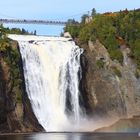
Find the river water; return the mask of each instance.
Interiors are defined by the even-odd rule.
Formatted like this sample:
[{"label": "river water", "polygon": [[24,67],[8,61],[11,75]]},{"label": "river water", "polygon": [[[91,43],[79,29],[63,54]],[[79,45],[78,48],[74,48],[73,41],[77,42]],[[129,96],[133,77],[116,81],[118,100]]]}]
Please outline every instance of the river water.
[{"label": "river water", "polygon": [[36,133],[34,134],[24,134],[8,135],[0,135],[0,140],[140,140],[140,136],[138,136],[138,133]]}]

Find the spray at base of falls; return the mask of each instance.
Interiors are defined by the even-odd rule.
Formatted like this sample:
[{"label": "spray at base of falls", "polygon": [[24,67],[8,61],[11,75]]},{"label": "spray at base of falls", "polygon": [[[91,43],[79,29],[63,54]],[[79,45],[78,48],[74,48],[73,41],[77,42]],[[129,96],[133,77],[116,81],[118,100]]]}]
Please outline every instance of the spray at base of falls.
[{"label": "spray at base of falls", "polygon": [[34,112],[39,122],[43,127],[47,131],[73,131],[77,129],[83,119],[84,113],[84,109],[80,106],[79,99],[80,95],[79,88],[79,82],[82,77],[81,74],[80,60],[80,56],[83,52],[83,50],[76,46],[74,42],[62,37],[51,37],[31,36],[13,35],[9,35],[9,38],[13,39],[18,41],[23,63],[24,75],[25,79],[26,89],[29,98]]}]

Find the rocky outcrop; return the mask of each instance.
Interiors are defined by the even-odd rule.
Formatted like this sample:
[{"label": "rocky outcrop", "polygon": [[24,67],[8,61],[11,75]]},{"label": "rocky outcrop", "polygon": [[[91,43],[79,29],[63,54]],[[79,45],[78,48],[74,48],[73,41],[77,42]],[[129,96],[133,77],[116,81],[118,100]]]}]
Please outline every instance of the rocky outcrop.
[{"label": "rocky outcrop", "polygon": [[93,132],[118,132],[116,133],[120,132],[124,132],[122,133],[127,132],[135,132],[139,133],[140,131],[140,116],[135,116],[131,118],[129,118],[121,119],[116,122],[113,124],[107,127],[104,127],[96,130]]},{"label": "rocky outcrop", "polygon": [[38,131],[42,131],[43,129],[39,124],[35,116],[34,115],[25,89],[23,72],[22,67],[22,63],[17,43],[9,40],[10,47],[8,44],[0,53],[0,115],[0,133],[3,132],[23,132]]},{"label": "rocky outcrop", "polygon": [[[87,114],[92,118],[96,118],[101,119],[103,118],[108,120],[131,117],[131,116],[140,114],[140,85],[139,87],[140,79],[140,71],[136,67],[135,62],[129,56],[129,49],[125,47],[120,47],[123,54],[123,64],[121,64],[116,60],[112,61],[106,48],[97,40],[95,43],[89,41],[89,44],[79,45],[85,50],[81,57],[82,77],[80,84],[80,90],[82,95],[80,98],[80,104],[84,107]],[[9,48],[0,52],[0,132],[24,132],[39,131],[43,131],[43,128],[39,124],[32,110],[32,108],[25,89],[25,84],[24,79],[22,62],[18,46],[15,41]]]},{"label": "rocky outcrop", "polygon": [[5,104],[5,100],[4,96],[5,92],[4,93],[5,89],[4,84],[6,84],[2,81],[4,81],[2,74],[3,75],[1,64],[0,66],[0,115],[1,113],[0,118],[0,131],[2,131],[7,129],[7,125],[6,112]]},{"label": "rocky outcrop", "polygon": [[16,109],[16,105],[15,94],[13,92],[12,83],[13,85],[11,78],[10,70],[8,69],[10,69],[4,60],[1,58],[0,64],[1,66],[1,76],[0,74],[1,80],[1,99],[2,103],[0,104],[3,106],[0,106],[2,111],[3,116],[2,116],[1,120],[2,118],[1,125],[4,126],[5,124],[5,128],[7,128],[6,132],[7,131],[15,131],[13,132],[21,131],[22,127],[20,121],[18,120],[18,116],[17,116],[15,111]]},{"label": "rocky outcrop", "polygon": [[123,46],[121,51],[122,51],[124,59],[122,64],[121,64],[116,60],[112,61],[106,48],[97,40],[95,43],[91,42],[90,40],[88,44],[86,44],[79,46],[85,49],[84,53],[81,59],[81,63],[84,71],[83,78],[81,84],[82,90],[82,94],[86,94],[87,99],[86,102],[89,107],[88,106],[89,113],[92,117],[105,118],[110,118],[110,119],[114,118],[116,119],[124,117],[132,116],[138,114],[140,114],[140,107],[139,102],[140,92],[139,82],[140,84],[140,78],[136,77],[136,66],[132,59],[128,57],[129,53],[129,49],[124,47],[123,49]]}]

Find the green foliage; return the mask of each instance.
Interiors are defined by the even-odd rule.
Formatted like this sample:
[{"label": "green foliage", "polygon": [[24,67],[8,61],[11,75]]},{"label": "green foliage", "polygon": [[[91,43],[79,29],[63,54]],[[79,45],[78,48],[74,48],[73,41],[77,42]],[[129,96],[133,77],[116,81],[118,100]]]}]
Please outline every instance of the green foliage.
[{"label": "green foliage", "polygon": [[[12,95],[14,92],[14,96],[15,95],[18,102],[21,102],[21,95],[22,91],[21,90],[22,84],[22,80],[20,70],[20,55],[17,48],[17,43],[13,41],[12,41],[6,37],[7,29],[6,29],[3,27],[1,27],[1,31],[0,44],[0,51],[1,57],[9,67],[10,69],[10,81],[12,85],[10,86],[12,86],[11,93]],[[13,30],[17,31],[15,32],[19,31],[14,29],[11,31],[15,31]]]},{"label": "green foliage", "polygon": [[123,56],[122,52],[118,49],[109,49],[109,53],[112,60],[118,60],[118,63],[119,61],[122,65],[123,61]]},{"label": "green foliage", "polygon": [[36,35],[36,31],[34,31],[34,33],[31,33],[26,30],[22,28],[23,29],[17,28],[13,28],[9,29],[11,28],[5,28],[1,23],[0,28],[0,37],[3,35],[7,36],[5,35],[8,34],[20,34],[25,35],[34,34],[35,32]]},{"label": "green foliage", "polygon": [[107,48],[110,55],[113,60],[116,59],[122,64],[123,58],[121,51],[120,51],[118,46],[122,45],[121,44],[116,38],[116,35],[121,37],[124,41],[127,46],[130,46],[131,52],[131,56],[136,60],[137,66],[140,70],[140,10],[135,10],[123,12],[123,11],[118,12],[109,14],[110,15],[101,14],[97,14],[95,9],[93,7],[92,13],[93,19],[90,23],[84,24],[85,18],[89,15],[84,15],[82,16],[82,20],[80,24],[80,26],[71,26],[67,25],[65,29],[67,29],[66,31],[70,32],[71,33],[73,38],[78,38],[80,44],[81,43],[87,43],[89,40],[94,41],[97,39]]},{"label": "green foliage", "polygon": [[122,77],[121,71],[116,67],[112,67],[113,72],[119,77]]},{"label": "green foliage", "polygon": [[69,32],[73,38],[77,38],[79,35],[80,29],[81,27],[78,22],[73,19],[69,19],[67,22],[67,24],[65,28],[64,29],[65,32]]},{"label": "green foliage", "polygon": [[140,72],[137,68],[135,71],[135,76],[138,80],[140,77]]},{"label": "green foliage", "polygon": [[16,96],[17,102],[21,103],[22,101],[22,93],[20,89],[18,87],[16,91]]},{"label": "green foliage", "polygon": [[96,9],[94,8],[93,7],[91,15],[92,17],[96,16]]},{"label": "green foliage", "polygon": [[134,41],[133,48],[131,48],[132,50],[132,52],[134,56],[137,63],[137,66],[140,70],[140,39],[137,39]]},{"label": "green foliage", "polygon": [[85,24],[86,17],[87,19],[89,17],[88,14],[84,14],[81,18],[81,23],[84,24]]},{"label": "green foliage", "polygon": [[79,41],[82,43],[87,43],[90,37],[90,31],[91,31],[89,27],[90,26],[86,26],[85,24],[85,27],[81,29],[79,36]]},{"label": "green foliage", "polygon": [[104,68],[104,64],[106,64],[101,60],[97,60],[96,63],[97,67],[100,69]]}]

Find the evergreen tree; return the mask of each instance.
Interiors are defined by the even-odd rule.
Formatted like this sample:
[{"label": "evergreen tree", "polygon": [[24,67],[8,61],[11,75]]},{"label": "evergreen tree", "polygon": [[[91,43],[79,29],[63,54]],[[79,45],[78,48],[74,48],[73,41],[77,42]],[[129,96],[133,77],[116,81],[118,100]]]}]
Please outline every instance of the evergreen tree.
[{"label": "evergreen tree", "polygon": [[94,17],[96,14],[96,9],[94,7],[92,10],[91,16]]}]

